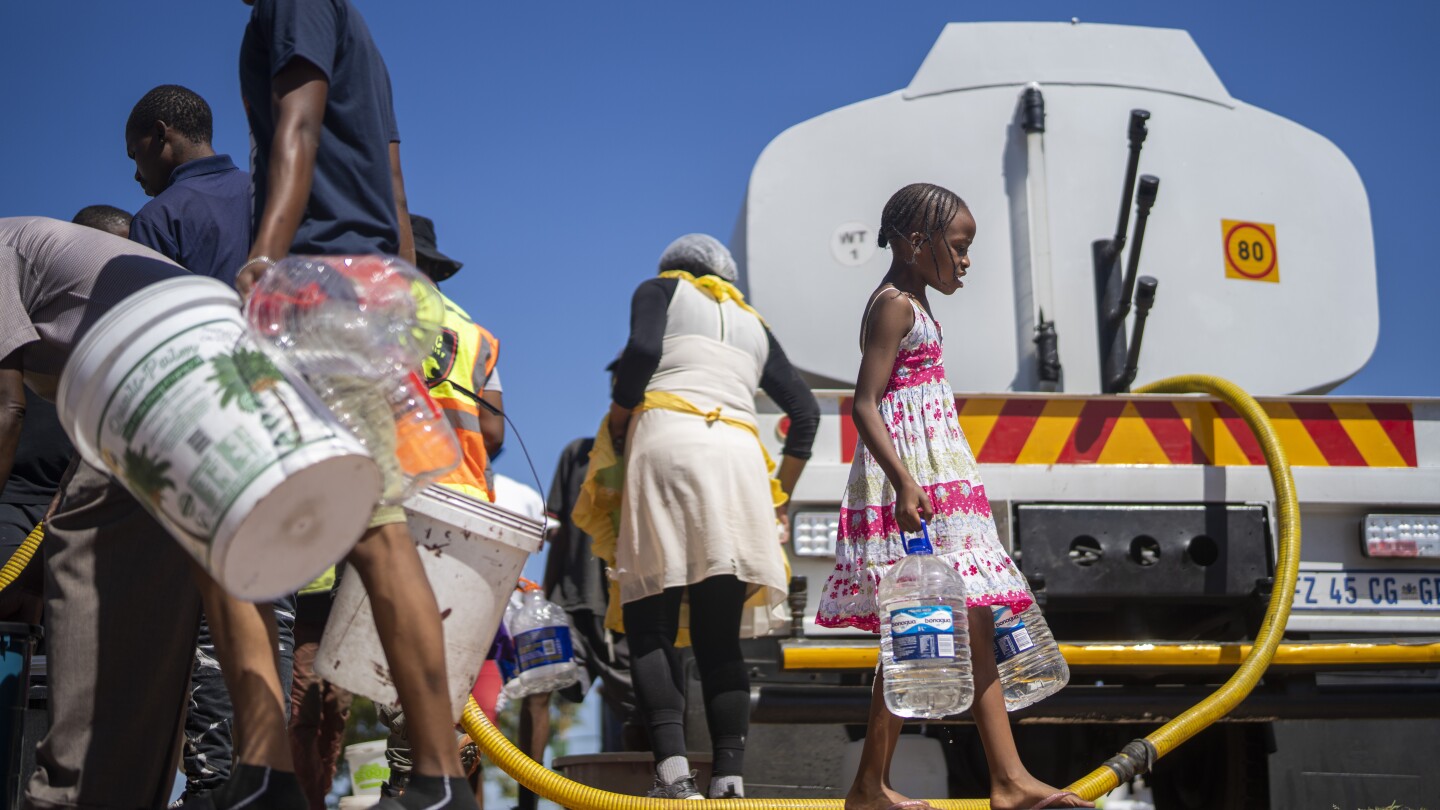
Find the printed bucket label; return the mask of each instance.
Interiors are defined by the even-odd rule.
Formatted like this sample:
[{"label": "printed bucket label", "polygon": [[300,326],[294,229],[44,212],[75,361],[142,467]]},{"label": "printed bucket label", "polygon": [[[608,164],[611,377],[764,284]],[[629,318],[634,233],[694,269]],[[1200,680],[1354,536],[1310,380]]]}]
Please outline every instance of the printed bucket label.
[{"label": "printed bucket label", "polygon": [[955,658],[954,622],[952,608],[947,605],[909,607],[892,610],[890,618],[891,650],[893,661],[907,661]]},{"label": "printed bucket label", "polygon": [[355,789],[368,790],[379,790],[385,782],[389,780],[391,773],[390,768],[384,762],[368,762],[360,766],[352,776],[352,781]]},{"label": "printed bucket label", "polygon": [[[102,410],[95,444],[108,467],[136,498],[170,530],[204,547],[193,551],[207,555],[220,524],[250,486],[295,450],[337,436],[332,424],[319,418],[282,372],[249,339],[241,322],[222,318],[194,326],[169,337],[128,370]],[[240,505],[248,509],[254,496]]]},{"label": "printed bucket label", "polygon": [[538,628],[519,634],[515,639],[519,670],[523,672],[537,667],[567,662],[573,658],[573,651],[569,628],[564,626]]},{"label": "printed bucket label", "polygon": [[1020,617],[1007,607],[996,607],[993,613],[995,628],[994,643],[996,663],[1003,662],[1035,647],[1035,643]]}]

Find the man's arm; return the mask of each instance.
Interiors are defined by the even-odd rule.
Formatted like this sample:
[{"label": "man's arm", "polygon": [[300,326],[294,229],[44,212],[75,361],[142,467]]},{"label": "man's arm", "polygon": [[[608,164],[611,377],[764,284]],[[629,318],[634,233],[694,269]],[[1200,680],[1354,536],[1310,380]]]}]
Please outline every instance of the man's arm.
[{"label": "man's arm", "polygon": [[408,202],[400,160],[399,141],[390,141],[389,146],[389,156],[393,193],[397,210],[397,218],[399,229],[399,256],[414,265],[417,261],[408,207]]},{"label": "man's arm", "polygon": [[26,407],[22,366],[19,350],[0,360],[0,489],[9,478],[18,446]]},{"label": "man's arm", "polygon": [[[268,176],[268,196],[248,258],[268,257],[276,261],[288,254],[310,198],[316,157],[321,137],[328,90],[328,78],[317,66],[302,58],[294,58],[274,77],[272,103],[276,111],[276,129],[271,148]],[[267,268],[260,261],[246,266],[236,279],[237,287],[245,297]]]}]

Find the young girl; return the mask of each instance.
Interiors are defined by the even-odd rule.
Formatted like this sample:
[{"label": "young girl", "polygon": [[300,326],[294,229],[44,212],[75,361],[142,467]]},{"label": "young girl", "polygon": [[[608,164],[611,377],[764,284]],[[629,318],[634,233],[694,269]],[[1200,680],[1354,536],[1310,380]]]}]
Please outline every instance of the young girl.
[{"label": "young girl", "polygon": [[[851,626],[878,633],[877,588],[884,575],[905,553],[901,533],[918,534],[925,519],[936,555],[960,572],[966,584],[975,695],[972,711],[989,763],[991,808],[1094,807],[1071,792],[1059,791],[1031,776],[1020,761],[1010,729],[993,653],[991,605],[1007,605],[1018,613],[1033,601],[1025,582],[1000,543],[974,457],[959,427],[954,395],[943,370],[940,327],[930,312],[927,287],[947,296],[961,288],[970,263],[968,254],[977,226],[965,203],[953,192],[931,184],[912,184],[895,193],[883,208],[878,245],[894,249],[890,269],[867,305],[861,328],[862,359],[852,411],[860,440],[843,500],[835,570],[826,585],[817,620],[827,627]],[[883,675],[877,671],[868,726],[858,772],[846,800],[846,810],[890,810],[928,806],[907,800],[888,785],[888,769],[903,721],[885,709]]]}]

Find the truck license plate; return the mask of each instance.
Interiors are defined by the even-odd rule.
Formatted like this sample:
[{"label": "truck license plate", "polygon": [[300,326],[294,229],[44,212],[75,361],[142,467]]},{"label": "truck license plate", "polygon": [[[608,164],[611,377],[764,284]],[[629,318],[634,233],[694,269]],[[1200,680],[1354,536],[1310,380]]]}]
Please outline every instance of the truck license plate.
[{"label": "truck license plate", "polygon": [[1300,569],[1293,606],[1293,610],[1323,610],[1350,609],[1366,611],[1381,610],[1393,611],[1440,610],[1440,571],[1363,569],[1317,570]]}]

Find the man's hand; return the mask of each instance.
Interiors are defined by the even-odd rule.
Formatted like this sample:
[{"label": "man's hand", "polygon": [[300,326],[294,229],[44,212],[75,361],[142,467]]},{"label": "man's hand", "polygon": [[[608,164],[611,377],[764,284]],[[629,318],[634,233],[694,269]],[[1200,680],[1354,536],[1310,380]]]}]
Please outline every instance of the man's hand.
[{"label": "man's hand", "polygon": [[790,520],[786,504],[775,507],[779,544],[783,545],[789,543],[791,532]]},{"label": "man's hand", "polygon": [[247,300],[256,285],[261,278],[275,264],[268,257],[260,256],[252,259],[243,265],[236,278],[235,285],[241,297],[242,301]]},{"label": "man's hand", "polygon": [[612,402],[608,420],[608,428],[613,448],[617,455],[623,455],[625,451],[625,442],[629,424],[633,413],[632,409],[624,408]]}]

